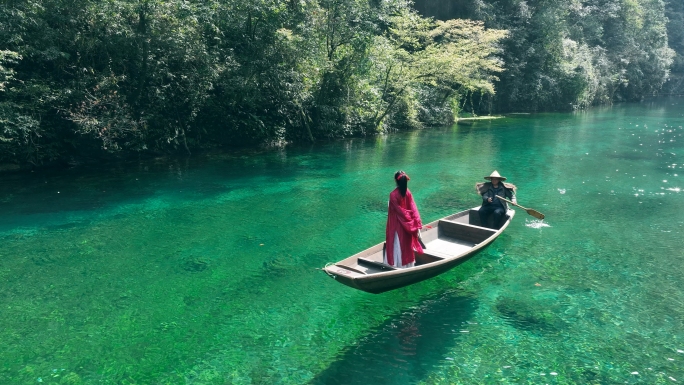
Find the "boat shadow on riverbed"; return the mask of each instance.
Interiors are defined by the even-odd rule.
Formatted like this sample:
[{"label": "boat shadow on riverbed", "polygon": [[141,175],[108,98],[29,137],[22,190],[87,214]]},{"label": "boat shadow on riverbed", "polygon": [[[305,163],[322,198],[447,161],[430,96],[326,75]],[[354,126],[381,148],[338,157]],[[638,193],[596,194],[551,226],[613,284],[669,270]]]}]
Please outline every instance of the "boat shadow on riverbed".
[{"label": "boat shadow on riverbed", "polygon": [[358,344],[349,347],[339,354],[338,359],[311,381],[311,385],[350,384],[384,384],[417,383],[433,371],[435,367],[447,364],[456,358],[449,357],[449,351],[459,337],[468,331],[468,323],[477,307],[478,301],[460,291],[452,291],[435,298],[425,300],[418,306],[413,307],[396,317],[391,318],[359,340]]}]

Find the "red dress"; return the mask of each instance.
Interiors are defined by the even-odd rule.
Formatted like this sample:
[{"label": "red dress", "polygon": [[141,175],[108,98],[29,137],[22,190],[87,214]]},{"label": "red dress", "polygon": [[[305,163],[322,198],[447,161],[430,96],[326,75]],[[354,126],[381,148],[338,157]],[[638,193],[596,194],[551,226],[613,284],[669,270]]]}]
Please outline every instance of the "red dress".
[{"label": "red dress", "polygon": [[398,188],[391,192],[390,196],[386,229],[386,262],[392,266],[398,266],[394,259],[395,239],[398,239],[401,256],[401,267],[405,266],[415,262],[414,250],[422,254],[423,250],[418,240],[416,231],[422,228],[421,218],[412,196],[411,192],[407,189],[405,197],[402,196]]}]

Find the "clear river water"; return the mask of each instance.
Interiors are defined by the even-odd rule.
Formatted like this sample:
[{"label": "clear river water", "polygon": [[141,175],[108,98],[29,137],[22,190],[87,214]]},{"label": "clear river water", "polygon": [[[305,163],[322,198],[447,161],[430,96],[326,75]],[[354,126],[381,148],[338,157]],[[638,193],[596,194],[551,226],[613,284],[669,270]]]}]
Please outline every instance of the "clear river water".
[{"label": "clear river water", "polygon": [[[0,175],[0,384],[608,384],[669,384],[684,383],[684,98],[670,98],[574,113],[532,114],[370,138],[273,149],[199,155],[180,160],[158,159],[101,166]],[[507,230],[490,246],[461,266],[430,280],[376,296],[338,284],[318,268],[383,241],[388,197],[397,169],[405,170],[424,223],[480,204],[473,185],[496,169],[518,187],[518,203],[546,214],[542,222],[520,210]]]}]

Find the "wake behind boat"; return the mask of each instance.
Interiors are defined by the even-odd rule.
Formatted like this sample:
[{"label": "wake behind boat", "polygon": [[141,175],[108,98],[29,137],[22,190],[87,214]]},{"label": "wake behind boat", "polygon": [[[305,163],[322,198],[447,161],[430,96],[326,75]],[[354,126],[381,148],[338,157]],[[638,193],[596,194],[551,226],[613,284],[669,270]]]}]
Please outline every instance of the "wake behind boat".
[{"label": "wake behind boat", "polygon": [[506,221],[498,231],[481,226],[478,212],[479,206],[453,214],[425,225],[420,231],[426,247],[423,254],[416,253],[415,267],[405,268],[394,268],[383,263],[383,242],[331,265],[326,266],[323,270],[330,276],[342,284],[364,291],[377,294],[410,285],[439,275],[462,263],[492,243],[508,226],[516,212],[508,209]]}]

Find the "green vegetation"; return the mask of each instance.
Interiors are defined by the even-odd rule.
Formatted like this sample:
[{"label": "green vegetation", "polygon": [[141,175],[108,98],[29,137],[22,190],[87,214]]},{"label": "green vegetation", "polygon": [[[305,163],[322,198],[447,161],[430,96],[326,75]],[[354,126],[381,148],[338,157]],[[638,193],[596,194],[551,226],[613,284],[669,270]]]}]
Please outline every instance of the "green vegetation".
[{"label": "green vegetation", "polygon": [[[668,32],[674,49],[683,53],[682,4],[657,0],[465,0],[454,3],[459,19],[437,21],[419,15],[408,0],[235,1],[127,0],[7,0],[0,9],[0,163],[32,165],[102,157],[113,154],[189,152],[210,147],[250,145],[372,135],[383,132],[451,123],[460,112],[562,109],[579,108],[621,100],[636,100],[659,92],[670,71],[684,74],[684,62],[668,46]],[[673,80],[667,84],[670,89],[680,84]]]},{"label": "green vegetation", "polygon": [[[438,18],[456,16],[484,20],[487,27],[507,29],[511,34],[502,42],[505,70],[496,84],[497,92],[495,109],[505,111],[571,110],[618,101],[633,101],[658,94],[668,78],[675,51],[680,55],[684,54],[682,39],[682,1],[641,0],[460,0],[442,8],[437,1],[417,0],[417,7],[427,14]],[[672,37],[668,47],[668,32]]]},{"label": "green vegetation", "polygon": [[437,22],[418,16],[407,1],[324,0],[319,2],[255,0],[244,1],[114,0],[104,2],[84,0],[6,1],[0,10],[0,64],[0,162],[36,163],[117,152],[186,152],[211,146],[301,141],[370,134],[425,124],[443,124],[453,119],[453,109],[466,94],[493,94],[494,74],[502,70],[497,43],[506,32],[485,29],[482,23],[460,20]]},{"label": "green vegetation", "polygon": [[671,0],[666,3],[666,15],[668,19],[667,30],[670,47],[675,50],[676,54],[671,71],[671,78],[666,87],[665,93],[676,94],[684,94],[684,2]]}]

